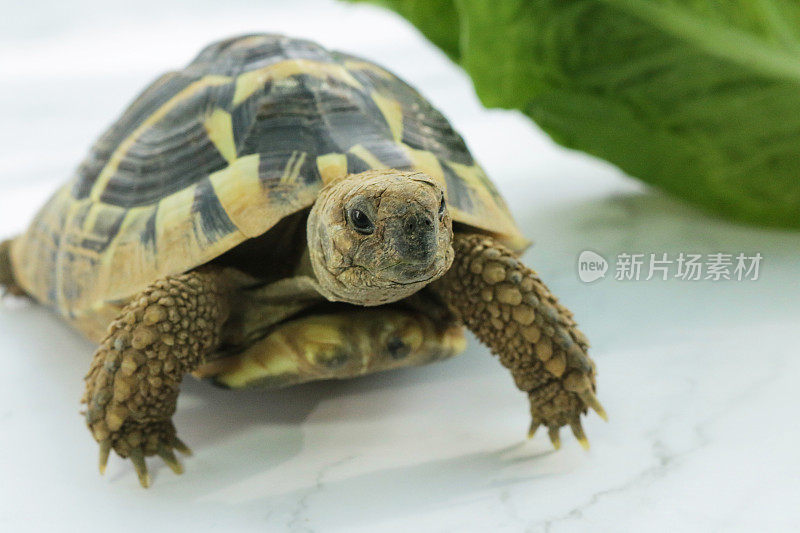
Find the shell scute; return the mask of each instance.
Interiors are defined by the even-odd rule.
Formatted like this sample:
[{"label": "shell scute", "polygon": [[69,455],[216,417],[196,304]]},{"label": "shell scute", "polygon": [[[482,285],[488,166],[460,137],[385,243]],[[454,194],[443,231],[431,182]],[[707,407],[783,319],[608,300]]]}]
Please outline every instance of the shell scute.
[{"label": "shell scute", "polygon": [[166,73],[150,85],[97,141],[70,183],[61,188],[42,209],[22,238],[15,240],[11,256],[24,289],[81,325],[84,315],[103,314],[159,277],[182,272],[209,261],[251,237],[265,233],[281,219],[312,204],[322,185],[345,174],[380,168],[415,169],[431,174],[445,189],[454,220],[493,232],[518,249],[525,243],[499,194],[470,154],[461,136],[455,132],[446,119],[412,87],[381,67],[357,57],[329,51],[312,42],[275,35],[248,35],[214,43],[203,50],[183,71]]}]

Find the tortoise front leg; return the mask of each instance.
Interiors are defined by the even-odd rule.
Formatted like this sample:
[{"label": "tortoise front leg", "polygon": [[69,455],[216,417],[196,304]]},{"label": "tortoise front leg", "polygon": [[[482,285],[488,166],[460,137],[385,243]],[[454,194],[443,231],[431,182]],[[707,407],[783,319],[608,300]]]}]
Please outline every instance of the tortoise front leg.
[{"label": "tortoise front leg", "polygon": [[582,445],[589,447],[580,422],[580,415],[590,407],[605,419],[606,415],[595,395],[595,365],[587,355],[588,341],[577,328],[570,311],[561,305],[533,271],[520,262],[513,253],[489,237],[481,235],[455,235],[454,240],[455,260],[447,274],[432,286],[457,317],[500,358],[501,363],[510,370],[518,388],[528,393],[532,418],[529,438],[539,425],[547,426],[551,440],[556,448],[560,447],[559,428],[568,424]]},{"label": "tortoise front leg", "polygon": [[146,488],[150,481],[144,457],[157,454],[177,473],[183,472],[172,450],[190,453],[189,449],[178,439],[171,417],[175,410],[180,383],[184,374],[197,368],[205,356],[219,345],[221,327],[228,314],[228,290],[218,271],[207,269],[158,280],[132,300],[111,324],[107,336],[96,353],[86,379],[86,390],[83,400],[87,405],[86,421],[94,437],[100,445],[99,467],[102,474],[111,448],[124,458],[129,457],[133,462],[141,484]]}]

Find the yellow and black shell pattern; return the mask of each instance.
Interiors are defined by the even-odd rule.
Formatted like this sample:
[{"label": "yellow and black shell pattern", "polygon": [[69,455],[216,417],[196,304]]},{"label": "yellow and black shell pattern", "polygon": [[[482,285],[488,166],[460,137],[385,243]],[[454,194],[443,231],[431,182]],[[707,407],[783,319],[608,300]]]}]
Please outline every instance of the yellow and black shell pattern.
[{"label": "yellow and black shell pattern", "polygon": [[55,308],[91,337],[99,335],[82,319],[118,305],[160,277],[183,272],[210,261],[249,238],[263,234],[284,217],[311,205],[322,185],[345,174],[380,168],[419,169],[443,184],[453,220],[494,233],[513,248],[521,249],[526,244],[498,193],[447,120],[414,89],[383,68],[363,59],[327,50],[312,42],[275,35],[247,35],[210,44],[183,70],[168,73],[155,80],[101,136],[72,179],[55,193],[12,247],[12,259],[18,283],[38,300]]}]

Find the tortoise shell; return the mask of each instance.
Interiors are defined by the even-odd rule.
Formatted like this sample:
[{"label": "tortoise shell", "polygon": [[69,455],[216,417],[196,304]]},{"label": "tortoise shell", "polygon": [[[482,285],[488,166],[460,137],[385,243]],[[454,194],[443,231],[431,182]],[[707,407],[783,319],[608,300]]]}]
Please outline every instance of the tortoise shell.
[{"label": "tortoise shell", "polygon": [[112,317],[115,308],[159,277],[184,272],[214,259],[249,238],[264,234],[283,218],[311,205],[322,186],[346,174],[381,168],[414,169],[427,173],[443,186],[454,221],[490,232],[518,251],[527,245],[498,193],[447,120],[409,85],[370,61],[328,50],[314,43],[277,35],[247,35],[210,44],[184,70],[166,73],[151,84],[97,141],[71,181],[60,188],[39,212],[24,235],[13,242],[12,257],[19,284],[39,301],[52,306],[91,337],[99,336],[95,326],[83,325],[82,317],[102,314]]}]

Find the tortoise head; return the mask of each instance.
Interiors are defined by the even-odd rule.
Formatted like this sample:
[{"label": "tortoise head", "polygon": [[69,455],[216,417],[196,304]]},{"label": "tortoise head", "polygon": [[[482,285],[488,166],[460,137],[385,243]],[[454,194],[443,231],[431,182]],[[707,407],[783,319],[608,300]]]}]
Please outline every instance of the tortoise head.
[{"label": "tortoise head", "polygon": [[393,170],[372,170],[343,178],[328,185],[321,191],[309,215],[307,229],[309,253],[315,276],[328,299],[362,305],[378,305],[399,300],[409,296],[445,273],[453,261],[452,222],[445,203],[443,189],[424,173]]}]

